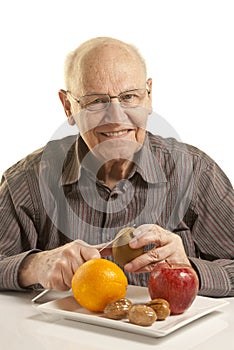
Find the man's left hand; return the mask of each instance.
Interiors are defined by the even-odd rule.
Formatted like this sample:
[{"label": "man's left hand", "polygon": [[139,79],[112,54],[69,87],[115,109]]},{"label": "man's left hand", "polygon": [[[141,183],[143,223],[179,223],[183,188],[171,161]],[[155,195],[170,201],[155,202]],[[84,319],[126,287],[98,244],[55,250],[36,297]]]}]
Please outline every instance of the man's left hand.
[{"label": "man's left hand", "polygon": [[135,236],[129,243],[129,246],[134,249],[149,245],[154,245],[154,247],[124,266],[124,269],[129,272],[133,272],[137,273],[144,272],[150,272],[158,262],[167,260],[168,262],[184,264],[191,265],[185,251],[182,240],[179,235],[173,233],[157,225],[153,224],[146,224],[138,227],[134,232]]}]

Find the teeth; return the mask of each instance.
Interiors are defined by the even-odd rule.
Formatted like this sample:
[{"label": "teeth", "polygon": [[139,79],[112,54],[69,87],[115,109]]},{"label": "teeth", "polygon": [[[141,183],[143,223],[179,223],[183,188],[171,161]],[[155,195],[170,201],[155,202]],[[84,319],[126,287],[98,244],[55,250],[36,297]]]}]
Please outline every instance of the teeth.
[{"label": "teeth", "polygon": [[128,130],[123,130],[125,131],[113,132],[109,132],[103,133],[104,135],[109,136],[120,136],[128,133]]}]

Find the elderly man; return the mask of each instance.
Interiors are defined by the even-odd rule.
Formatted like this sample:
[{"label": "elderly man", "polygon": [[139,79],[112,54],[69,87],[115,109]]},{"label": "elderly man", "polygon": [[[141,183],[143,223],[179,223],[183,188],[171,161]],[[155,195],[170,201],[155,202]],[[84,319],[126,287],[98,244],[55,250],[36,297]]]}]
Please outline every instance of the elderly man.
[{"label": "elderly man", "polygon": [[78,136],[69,136],[59,140],[50,141],[46,146],[25,158],[4,173],[0,190],[0,255],[0,288],[23,290],[36,285],[61,290],[69,290],[75,269],[88,259],[106,257],[112,260],[111,249],[100,250],[104,243],[112,239],[121,228],[136,225],[135,236],[129,244],[133,248],[144,247],[144,253],[123,267],[130,284],[147,286],[149,273],[157,263],[164,260],[192,265],[199,278],[199,294],[211,296],[234,296],[234,261],[233,189],[227,177],[212,159],[196,148],[179,142],[172,138],[165,139],[146,131],[147,120],[152,111],[152,79],[147,79],[145,62],[135,47],[111,38],[94,38],[84,43],[68,56],[65,65],[65,78],[66,90],[59,90],[59,96],[70,125],[77,125],[79,132]]}]

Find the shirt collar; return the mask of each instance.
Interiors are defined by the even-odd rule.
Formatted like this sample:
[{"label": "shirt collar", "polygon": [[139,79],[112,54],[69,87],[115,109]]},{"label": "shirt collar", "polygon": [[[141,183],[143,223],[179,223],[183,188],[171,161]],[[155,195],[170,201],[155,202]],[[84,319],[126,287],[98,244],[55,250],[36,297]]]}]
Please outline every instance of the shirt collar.
[{"label": "shirt collar", "polygon": [[83,158],[88,151],[88,149],[85,143],[79,135],[75,140],[70,149],[65,160],[63,170],[62,177],[61,179],[62,185],[68,185],[77,182],[80,176],[81,166],[81,162]]},{"label": "shirt collar", "polygon": [[134,162],[135,162],[135,169],[147,183],[163,183],[167,182],[165,174],[159,161],[157,157],[157,152],[155,148],[154,150],[150,139],[148,131],[145,138],[144,143],[141,149],[136,155]]},{"label": "shirt collar", "polygon": [[[144,143],[141,149],[136,155],[134,159],[135,165],[132,172],[130,176],[137,172],[138,172],[145,181],[149,183],[158,183],[167,182],[165,174],[163,170],[157,157],[156,152],[153,148],[149,138],[149,134],[147,131]],[[88,152],[88,147],[79,135],[75,140],[70,149],[65,160],[62,176],[61,183],[63,185],[67,185],[72,184],[78,181],[80,177],[81,171],[81,163],[83,159]]]}]

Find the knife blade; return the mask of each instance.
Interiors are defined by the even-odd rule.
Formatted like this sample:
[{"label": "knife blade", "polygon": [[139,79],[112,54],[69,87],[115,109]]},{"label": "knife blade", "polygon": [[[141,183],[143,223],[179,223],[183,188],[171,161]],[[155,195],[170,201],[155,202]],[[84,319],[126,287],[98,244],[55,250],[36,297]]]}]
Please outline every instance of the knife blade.
[{"label": "knife blade", "polygon": [[[123,235],[127,233],[132,231],[132,229],[130,226],[127,230],[123,230],[123,232],[118,236],[117,236],[112,240],[108,242],[100,249],[99,248],[99,253],[103,251],[105,249],[110,245],[112,246],[114,242],[118,241]],[[137,226],[134,223],[133,227]]]}]

